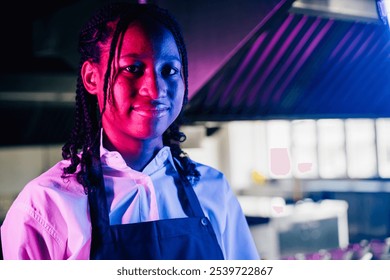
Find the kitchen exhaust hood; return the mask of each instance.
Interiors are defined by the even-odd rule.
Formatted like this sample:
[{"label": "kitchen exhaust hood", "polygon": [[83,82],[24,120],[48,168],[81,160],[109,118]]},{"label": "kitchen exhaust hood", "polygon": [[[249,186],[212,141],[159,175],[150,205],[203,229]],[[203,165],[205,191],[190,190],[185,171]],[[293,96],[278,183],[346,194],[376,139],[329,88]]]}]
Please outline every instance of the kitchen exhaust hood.
[{"label": "kitchen exhaust hood", "polygon": [[[379,19],[366,21],[351,18],[329,17],[333,2],[348,3],[359,1],[282,1],[273,13],[255,28],[241,46],[213,76],[196,92],[186,108],[188,122],[273,119],[330,118],[365,118],[390,117],[390,31]],[[317,2],[319,8],[309,10],[309,4]],[[297,4],[306,4],[305,9],[299,8]]]}]

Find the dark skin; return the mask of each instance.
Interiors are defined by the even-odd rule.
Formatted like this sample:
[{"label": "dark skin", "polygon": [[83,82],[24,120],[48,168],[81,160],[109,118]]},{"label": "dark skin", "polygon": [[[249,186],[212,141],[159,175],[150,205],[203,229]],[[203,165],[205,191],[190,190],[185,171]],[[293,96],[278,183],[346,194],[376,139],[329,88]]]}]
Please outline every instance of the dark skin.
[{"label": "dark skin", "polygon": [[[123,37],[121,48],[117,50],[112,67],[114,69],[109,88],[112,93],[111,101],[106,103],[106,109],[102,116],[103,138],[104,147],[112,151],[118,151],[126,161],[127,165],[140,172],[163,146],[162,135],[178,116],[182,108],[185,88],[182,73],[182,64],[178,49],[172,34],[160,24],[154,21],[142,22],[137,20],[128,27]],[[99,63],[87,61],[83,64],[82,71],[83,83],[88,92],[97,96],[100,110],[104,107],[104,94],[103,87],[109,52],[110,39],[105,45],[101,45],[101,55]]]}]

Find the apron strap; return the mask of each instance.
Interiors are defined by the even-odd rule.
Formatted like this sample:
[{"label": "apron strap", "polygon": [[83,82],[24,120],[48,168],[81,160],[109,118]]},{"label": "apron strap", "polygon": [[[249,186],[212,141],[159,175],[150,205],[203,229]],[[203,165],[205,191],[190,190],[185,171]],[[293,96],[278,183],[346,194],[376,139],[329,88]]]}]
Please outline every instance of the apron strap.
[{"label": "apron strap", "polygon": [[[190,182],[186,175],[185,177],[184,171],[181,166],[177,159],[173,157],[175,165],[181,180],[180,179],[181,186],[178,186],[179,189],[179,198],[181,202],[184,212],[190,217],[205,217],[205,216],[202,209],[196,194],[193,186]],[[184,189],[185,196],[181,195],[180,194],[180,189]]]},{"label": "apron strap", "polygon": [[110,235],[110,231],[109,228],[110,224],[109,219],[109,213],[107,205],[103,173],[101,164],[100,160],[100,156],[98,153],[99,157],[92,156],[91,163],[92,172],[94,177],[90,181],[91,185],[88,189],[88,198],[90,210],[90,214],[92,226],[92,232],[93,236],[99,236]]}]

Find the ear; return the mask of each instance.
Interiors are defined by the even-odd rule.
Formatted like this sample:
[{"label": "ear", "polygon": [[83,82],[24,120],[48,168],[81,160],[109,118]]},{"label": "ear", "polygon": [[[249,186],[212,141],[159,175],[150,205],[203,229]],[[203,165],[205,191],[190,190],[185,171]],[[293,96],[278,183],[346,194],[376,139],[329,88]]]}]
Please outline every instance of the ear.
[{"label": "ear", "polygon": [[98,93],[98,70],[96,65],[92,62],[87,60],[83,64],[81,70],[81,74],[84,86],[89,93],[95,95]]}]

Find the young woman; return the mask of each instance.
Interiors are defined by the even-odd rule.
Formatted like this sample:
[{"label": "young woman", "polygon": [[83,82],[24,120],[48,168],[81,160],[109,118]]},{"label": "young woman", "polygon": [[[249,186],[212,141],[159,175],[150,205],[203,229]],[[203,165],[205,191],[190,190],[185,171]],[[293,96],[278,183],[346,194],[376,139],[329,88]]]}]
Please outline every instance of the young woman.
[{"label": "young woman", "polygon": [[238,202],[223,175],[213,168],[191,161],[179,146],[186,138],[179,130],[181,116],[188,97],[186,49],[179,27],[167,11],[156,6],[144,4],[114,3],[103,8],[92,17],[80,33],[79,48],[81,57],[76,95],[76,114],[75,125],[70,138],[63,148],[63,160],[49,170],[27,184],[11,207],[1,228],[4,259],[259,259],[257,251],[244,216]]}]

